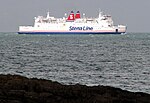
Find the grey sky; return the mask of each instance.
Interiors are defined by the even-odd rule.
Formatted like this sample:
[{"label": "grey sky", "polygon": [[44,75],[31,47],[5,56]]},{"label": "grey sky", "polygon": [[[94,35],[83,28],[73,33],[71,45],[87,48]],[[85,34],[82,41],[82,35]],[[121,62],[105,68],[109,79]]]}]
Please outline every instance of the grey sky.
[{"label": "grey sky", "polygon": [[99,16],[98,15],[99,8],[100,9],[106,13],[112,15],[115,24],[122,24],[127,25],[128,29],[127,32],[150,32],[150,19],[149,21],[150,15],[150,11],[149,13],[150,7],[150,0],[0,0],[0,32],[17,32],[19,24],[20,25],[33,25],[33,18],[36,16],[41,15],[45,16],[47,11],[49,11],[50,12],[52,16],[60,17],[64,16],[64,13],[69,13],[72,9],[75,13],[78,9],[81,13],[86,13],[86,16],[93,17]]}]

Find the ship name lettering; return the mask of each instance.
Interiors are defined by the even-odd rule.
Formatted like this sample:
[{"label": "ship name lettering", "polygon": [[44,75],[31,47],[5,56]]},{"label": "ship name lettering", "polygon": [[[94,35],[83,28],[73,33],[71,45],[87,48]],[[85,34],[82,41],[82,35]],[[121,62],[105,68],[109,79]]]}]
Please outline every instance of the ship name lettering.
[{"label": "ship name lettering", "polygon": [[87,30],[93,30],[93,27],[86,26],[78,27],[70,26],[69,29],[69,31],[76,30],[86,31]]}]

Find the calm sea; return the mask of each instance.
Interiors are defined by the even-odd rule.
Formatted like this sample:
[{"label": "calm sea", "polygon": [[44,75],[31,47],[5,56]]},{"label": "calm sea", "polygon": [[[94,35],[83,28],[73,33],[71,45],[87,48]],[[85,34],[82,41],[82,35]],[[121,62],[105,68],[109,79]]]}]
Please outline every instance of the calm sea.
[{"label": "calm sea", "polygon": [[78,83],[91,86],[96,85],[106,85],[116,87],[135,92],[145,92],[150,94],[150,33],[128,33],[124,35],[20,35],[16,33],[0,33],[0,74],[16,74],[25,76],[30,78],[34,77],[57,81],[63,84],[73,84]]}]

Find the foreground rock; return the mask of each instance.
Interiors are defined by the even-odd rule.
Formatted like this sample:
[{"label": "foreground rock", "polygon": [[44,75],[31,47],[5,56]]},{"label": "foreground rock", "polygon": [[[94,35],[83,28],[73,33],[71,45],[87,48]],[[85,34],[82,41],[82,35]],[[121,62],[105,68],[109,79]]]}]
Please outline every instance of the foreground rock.
[{"label": "foreground rock", "polygon": [[135,93],[121,90],[121,89],[105,86],[97,86],[89,87],[77,84],[78,85],[63,85],[59,83],[46,80],[38,79],[29,79],[25,77],[19,76],[13,75],[15,76],[9,75],[0,75],[0,103],[150,103],[150,95],[145,93]]}]

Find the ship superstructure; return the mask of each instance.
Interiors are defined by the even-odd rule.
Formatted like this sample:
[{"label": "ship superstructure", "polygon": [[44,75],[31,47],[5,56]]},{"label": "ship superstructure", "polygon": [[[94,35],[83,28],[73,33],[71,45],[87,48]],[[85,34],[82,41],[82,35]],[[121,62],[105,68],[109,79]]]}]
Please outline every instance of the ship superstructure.
[{"label": "ship superstructure", "polygon": [[21,34],[121,34],[126,32],[126,26],[122,25],[115,26],[113,23],[112,17],[110,15],[106,15],[101,12],[100,11],[98,17],[95,18],[85,17],[85,15],[84,13],[82,18],[79,11],[77,11],[76,15],[72,10],[70,14],[68,17],[58,18],[57,18],[50,16],[49,12],[48,12],[46,17],[41,16],[35,17],[35,19],[34,26],[19,26],[19,30],[18,33]]}]

